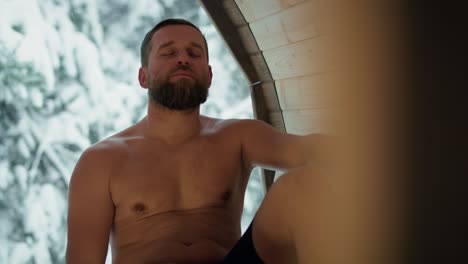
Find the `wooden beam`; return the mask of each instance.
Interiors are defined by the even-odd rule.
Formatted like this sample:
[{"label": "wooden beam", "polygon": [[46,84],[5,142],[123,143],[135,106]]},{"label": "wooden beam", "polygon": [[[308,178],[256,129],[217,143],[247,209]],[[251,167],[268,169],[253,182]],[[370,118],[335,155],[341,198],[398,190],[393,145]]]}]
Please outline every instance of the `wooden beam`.
[{"label": "wooden beam", "polygon": [[264,82],[260,85],[253,86],[252,89],[260,89],[264,97],[263,98],[265,102],[265,106],[267,111],[277,111],[281,110],[276,90],[275,83],[276,82],[270,81],[266,82]]},{"label": "wooden beam", "polygon": [[283,114],[281,110],[273,110],[268,113],[270,119],[272,123],[271,124],[277,129],[283,132],[286,132],[286,129],[284,121]]},{"label": "wooden beam", "polygon": [[246,52],[237,29],[232,20],[237,20],[241,18],[231,19],[226,11],[225,7],[223,5],[223,1],[200,0],[203,6],[207,13],[211,18],[214,25],[225,41],[225,43],[231,51],[234,57],[240,65],[242,69],[245,73],[247,77],[250,82],[254,82],[258,81],[257,73],[250,60],[250,55]]},{"label": "wooden beam", "polygon": [[239,27],[238,28],[239,35],[247,53],[252,55],[261,53],[261,51],[258,45],[254,35],[253,35],[251,30],[248,24],[246,24]]}]

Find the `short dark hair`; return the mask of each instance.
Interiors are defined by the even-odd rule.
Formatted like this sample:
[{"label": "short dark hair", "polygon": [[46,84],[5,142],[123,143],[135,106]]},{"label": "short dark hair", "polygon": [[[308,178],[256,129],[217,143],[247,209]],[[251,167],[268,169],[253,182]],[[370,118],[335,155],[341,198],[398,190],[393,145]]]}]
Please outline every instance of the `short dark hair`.
[{"label": "short dark hair", "polygon": [[199,31],[202,36],[204,40],[206,50],[207,60],[209,60],[208,51],[208,47],[207,42],[205,37],[199,28],[192,23],[188,21],[183,19],[170,18],[162,21],[157,24],[146,34],[144,39],[141,45],[140,52],[141,65],[143,66],[147,66],[148,62],[148,57],[152,47],[151,40],[155,32],[164,27],[170,25],[185,25],[190,26],[194,28]]}]

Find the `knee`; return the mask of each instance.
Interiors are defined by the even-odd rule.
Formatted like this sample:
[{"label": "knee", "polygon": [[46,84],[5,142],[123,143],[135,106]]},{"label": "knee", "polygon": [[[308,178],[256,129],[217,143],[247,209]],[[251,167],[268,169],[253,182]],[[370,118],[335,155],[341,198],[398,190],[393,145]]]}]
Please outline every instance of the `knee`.
[{"label": "knee", "polygon": [[310,192],[317,180],[320,176],[317,170],[311,167],[305,166],[295,169],[291,170],[287,172],[278,178],[272,185],[270,189],[267,194],[273,196],[287,196],[289,197],[297,195],[297,194]]},{"label": "knee", "polygon": [[291,217],[293,213],[304,209],[304,197],[311,194],[314,188],[314,182],[318,175],[312,168],[301,167],[303,168],[294,169],[288,172],[279,177],[272,185],[266,194],[257,214],[256,218],[264,218],[269,220],[267,221],[281,221],[277,224],[288,224],[284,222],[287,221],[285,216]]}]

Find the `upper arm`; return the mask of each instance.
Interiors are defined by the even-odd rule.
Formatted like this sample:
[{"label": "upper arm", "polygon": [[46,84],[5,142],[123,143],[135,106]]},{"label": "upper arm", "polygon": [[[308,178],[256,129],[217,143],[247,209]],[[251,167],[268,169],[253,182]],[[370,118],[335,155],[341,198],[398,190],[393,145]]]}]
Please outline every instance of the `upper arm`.
[{"label": "upper arm", "polygon": [[106,258],[111,227],[113,222],[114,206],[111,197],[109,187],[110,168],[109,164],[105,162],[103,152],[92,147],[84,152],[77,164],[70,180],[68,202],[68,228],[67,255],[67,263],[104,263]]},{"label": "upper arm", "polygon": [[272,169],[281,170],[285,170],[303,165],[307,162],[310,150],[308,146],[307,137],[284,133],[261,121],[255,120],[250,120],[245,122],[241,129],[242,141],[242,146],[244,161],[247,166],[259,166]]},{"label": "upper arm", "polygon": [[329,135],[321,134],[309,134],[304,136],[285,133],[278,130],[269,125],[264,122],[257,120],[243,120],[239,126],[244,164],[248,167],[259,166],[265,168],[284,171],[305,165],[312,161],[319,164],[324,163],[323,158],[332,140]]}]

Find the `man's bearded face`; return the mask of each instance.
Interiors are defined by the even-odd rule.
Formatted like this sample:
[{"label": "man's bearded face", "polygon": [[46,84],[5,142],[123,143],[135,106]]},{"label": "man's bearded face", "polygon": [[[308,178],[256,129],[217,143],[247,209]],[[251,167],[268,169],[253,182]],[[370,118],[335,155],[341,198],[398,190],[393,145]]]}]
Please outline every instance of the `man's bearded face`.
[{"label": "man's bearded face", "polygon": [[[203,72],[201,77],[197,78],[195,74],[191,69],[190,66],[184,65],[180,65],[170,72],[165,76],[163,76],[159,79],[155,79],[152,75],[148,76],[148,91],[150,99],[167,108],[173,110],[186,110],[195,108],[205,102],[208,96],[208,89],[210,85],[207,72]],[[171,76],[178,71],[188,71],[192,73],[193,78],[187,77],[178,77],[174,80],[171,80]]]}]

